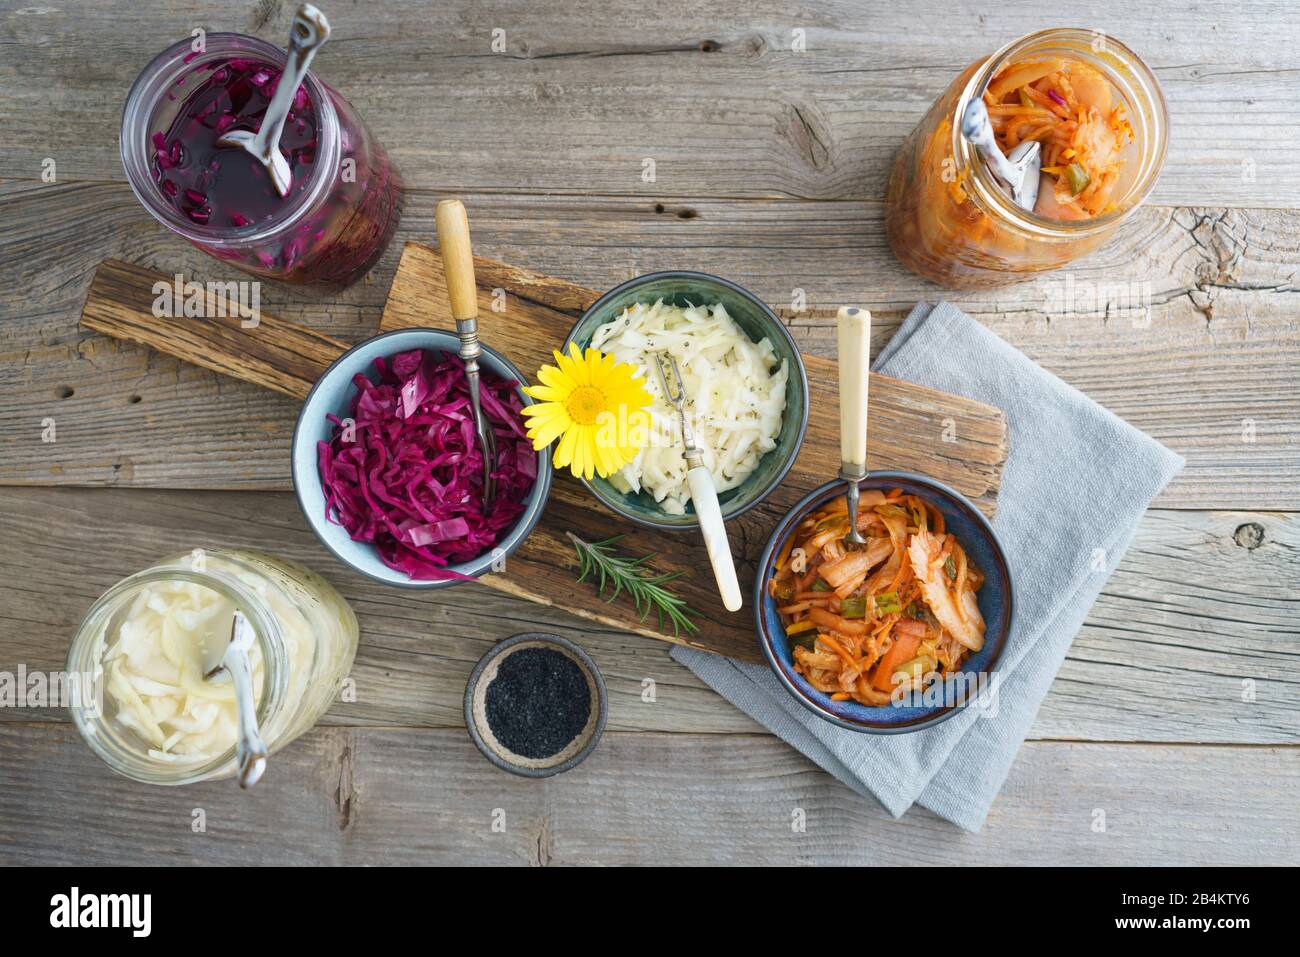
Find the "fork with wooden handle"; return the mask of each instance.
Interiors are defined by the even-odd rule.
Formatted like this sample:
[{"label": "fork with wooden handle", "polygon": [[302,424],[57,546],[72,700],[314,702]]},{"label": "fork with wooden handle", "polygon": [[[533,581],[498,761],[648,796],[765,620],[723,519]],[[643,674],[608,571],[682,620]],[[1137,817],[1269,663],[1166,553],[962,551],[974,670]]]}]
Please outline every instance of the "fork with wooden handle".
[{"label": "fork with wooden handle", "polygon": [[483,459],[483,493],[482,510],[486,515],[495,496],[495,480],[492,475],[497,459],[494,433],[483,412],[480,394],[480,373],[479,358],[481,351],[477,328],[478,310],[477,289],[467,215],[464,205],[460,200],[448,199],[439,202],[434,213],[440,249],[444,265],[451,308],[461,345],[459,354],[464,362],[469,389],[474,425]]}]

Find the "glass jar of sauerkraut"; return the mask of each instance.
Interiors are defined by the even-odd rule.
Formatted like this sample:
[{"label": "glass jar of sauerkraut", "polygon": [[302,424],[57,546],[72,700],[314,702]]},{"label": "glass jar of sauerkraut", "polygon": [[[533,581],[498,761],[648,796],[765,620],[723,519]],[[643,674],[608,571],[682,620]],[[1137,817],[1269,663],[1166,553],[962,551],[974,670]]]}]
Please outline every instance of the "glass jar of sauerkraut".
[{"label": "glass jar of sauerkraut", "polygon": [[[954,80],[904,142],[895,159],[888,186],[886,224],[891,247],[902,263],[926,278],[951,287],[966,289],[1005,285],[1063,265],[1100,247],[1149,194],[1163,166],[1169,122],[1162,92],[1152,71],[1126,46],[1100,32],[1069,28],[1047,30],[1025,36],[969,67]],[[1040,139],[1046,163],[1036,211],[1025,211],[1014,203],[960,131],[961,118],[971,98],[985,95],[996,127],[1007,128],[1006,115],[1024,116],[1012,136]],[[1079,153],[1095,145],[1094,131],[1107,137],[1105,179],[1095,175],[1091,190]],[[1066,96],[1051,87],[1043,72],[1059,77]],[[1080,206],[1072,202],[1075,196],[1098,201]],[[1018,76],[1030,80],[1017,89]],[[1058,194],[1066,205],[1052,202]]]},{"label": "glass jar of sauerkraut", "polygon": [[207,679],[203,673],[229,640],[235,611],[242,611],[257,635],[249,653],[260,733],[272,753],[312,727],[332,703],[351,667],[359,640],[355,613],[333,587],[316,574],[294,563],[249,551],[195,551],[160,562],[118,583],[95,602],[72,641],[67,660],[68,673],[85,677],[90,686],[72,709],[74,721],[89,746],[116,772],[145,783],[175,785],[234,775],[237,722],[232,682]]}]

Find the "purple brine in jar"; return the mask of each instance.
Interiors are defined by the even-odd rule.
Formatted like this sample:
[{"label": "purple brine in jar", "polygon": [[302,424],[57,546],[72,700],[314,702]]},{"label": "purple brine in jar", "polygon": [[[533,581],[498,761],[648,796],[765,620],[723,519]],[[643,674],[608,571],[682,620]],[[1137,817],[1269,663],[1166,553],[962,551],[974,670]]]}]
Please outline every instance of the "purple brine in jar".
[{"label": "purple brine in jar", "polygon": [[358,280],[375,265],[392,239],[401,213],[403,190],[400,174],[349,102],[309,72],[297,92],[279,144],[293,174],[290,194],[280,197],[267,172],[255,158],[238,148],[217,146],[217,140],[231,128],[257,131],[280,78],[285,51],[256,38],[235,34],[207,34],[204,50],[195,52],[188,39],[168,48],[143,70],[128,95],[122,122],[121,153],[134,194],[155,218],[208,253],[259,276],[294,283],[344,287]]}]

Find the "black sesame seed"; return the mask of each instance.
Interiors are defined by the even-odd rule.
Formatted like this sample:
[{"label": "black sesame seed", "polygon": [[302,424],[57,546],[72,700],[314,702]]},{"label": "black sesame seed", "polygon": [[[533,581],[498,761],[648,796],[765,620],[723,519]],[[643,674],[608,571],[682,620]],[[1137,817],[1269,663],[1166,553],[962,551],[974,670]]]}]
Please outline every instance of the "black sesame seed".
[{"label": "black sesame seed", "polygon": [[550,758],[564,749],[585,728],[591,713],[591,691],[582,669],[568,656],[554,649],[533,647],[506,655],[486,692],[485,709],[489,727],[499,743],[515,754],[532,759]]}]

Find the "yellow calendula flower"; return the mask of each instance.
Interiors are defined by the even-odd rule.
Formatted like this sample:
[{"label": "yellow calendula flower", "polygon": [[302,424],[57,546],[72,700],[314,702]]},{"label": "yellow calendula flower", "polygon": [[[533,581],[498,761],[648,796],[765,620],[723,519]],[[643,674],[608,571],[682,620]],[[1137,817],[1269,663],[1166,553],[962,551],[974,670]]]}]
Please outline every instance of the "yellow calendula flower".
[{"label": "yellow calendula flower", "polygon": [[527,420],[527,433],[537,451],[559,438],[552,460],[556,469],[568,466],[575,477],[591,478],[594,473],[607,478],[632,460],[648,439],[650,419],[645,409],[652,401],[633,365],[619,362],[595,349],[587,349],[585,355],[572,343],[568,356],[555,351],[556,366],[544,365],[537,374],[541,384],[524,388],[525,393],[539,402],[522,410]]}]

